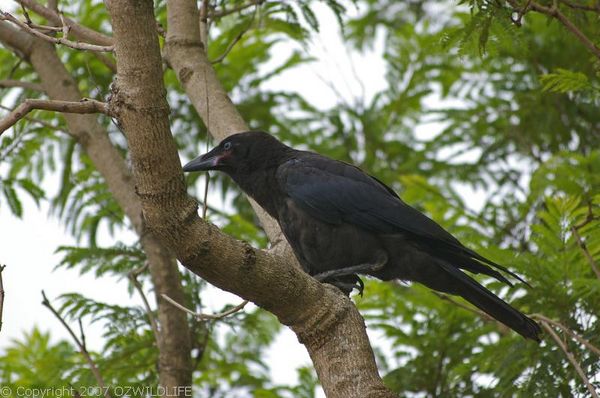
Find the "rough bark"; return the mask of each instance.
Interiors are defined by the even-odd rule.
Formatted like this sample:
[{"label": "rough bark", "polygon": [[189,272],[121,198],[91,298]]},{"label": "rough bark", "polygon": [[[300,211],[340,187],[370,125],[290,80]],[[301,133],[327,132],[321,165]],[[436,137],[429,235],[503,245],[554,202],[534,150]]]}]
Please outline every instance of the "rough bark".
[{"label": "rough bark", "polygon": [[[179,302],[184,302],[184,296],[176,261],[166,248],[151,234],[146,232],[142,216],[141,203],[135,192],[130,173],[122,157],[110,141],[106,132],[93,115],[62,114],[67,124],[69,133],[89,156],[105,179],[109,189],[130,220],[140,239],[143,248],[146,254],[156,297],[160,327],[159,352],[159,382],[171,395],[182,392],[175,387],[191,385],[190,333],[186,315],[179,311],[174,311],[172,307],[162,299],[161,294],[165,294]],[[77,83],[68,72],[56,54],[54,46],[18,30],[4,22],[0,22],[0,41],[16,49],[28,59],[38,74],[44,90],[51,99],[70,101],[77,101],[83,98],[77,87]]]},{"label": "rough bark", "polygon": [[[128,140],[136,187],[142,202],[144,218],[148,226],[188,269],[215,285],[252,301],[275,314],[281,322],[291,327],[308,350],[328,397],[392,397],[379,378],[363,320],[350,300],[333,287],[321,284],[293,265],[289,258],[253,248],[247,244],[232,239],[198,217],[196,201],[188,196],[175,144],[169,128],[168,110],[162,78],[161,59],[153,13],[153,3],[149,0],[108,0],[107,4],[112,20],[116,54],[119,72],[112,104]],[[173,52],[184,51],[192,60],[188,66],[175,66],[183,82],[187,85],[196,73],[207,83],[205,88],[198,86],[203,98],[216,98],[210,104],[211,120],[209,124],[216,134],[226,134],[243,125],[242,119],[212,121],[226,116],[214,110],[229,101],[207,64],[198,63],[199,43],[172,32],[169,38],[169,56],[172,64],[178,64]],[[192,16],[197,14],[191,8],[187,10]],[[181,77],[182,71],[189,76]]]}]

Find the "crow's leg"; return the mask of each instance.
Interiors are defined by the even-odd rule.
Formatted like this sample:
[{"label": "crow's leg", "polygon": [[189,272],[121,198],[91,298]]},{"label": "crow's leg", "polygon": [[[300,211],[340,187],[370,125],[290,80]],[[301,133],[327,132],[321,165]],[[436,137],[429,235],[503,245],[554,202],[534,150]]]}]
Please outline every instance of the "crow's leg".
[{"label": "crow's leg", "polygon": [[320,273],[313,276],[316,279],[321,282],[324,282],[330,279],[335,278],[342,276],[352,275],[360,273],[365,273],[377,271],[383,268],[387,262],[388,258],[384,252],[378,253],[376,262],[372,263],[364,263],[349,267],[331,270]]},{"label": "crow's leg", "polygon": [[[353,291],[351,290],[357,289],[361,297],[363,295],[364,285],[363,281],[359,277],[355,275],[348,276],[344,277],[343,276],[343,280],[338,279],[323,281],[323,283],[327,283],[335,286],[347,295],[348,295]],[[353,281],[349,280],[352,279]]]}]

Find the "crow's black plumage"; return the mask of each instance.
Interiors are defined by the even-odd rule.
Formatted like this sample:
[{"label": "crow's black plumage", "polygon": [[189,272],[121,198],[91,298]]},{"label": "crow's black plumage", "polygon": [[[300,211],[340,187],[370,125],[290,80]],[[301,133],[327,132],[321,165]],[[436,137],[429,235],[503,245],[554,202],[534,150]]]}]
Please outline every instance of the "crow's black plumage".
[{"label": "crow's black plumage", "polygon": [[348,294],[357,283],[362,290],[362,283],[356,274],[362,273],[384,280],[400,279],[418,282],[435,290],[460,296],[525,337],[539,341],[540,328],[538,324],[496,296],[460,269],[488,275],[506,283],[511,284],[498,270],[503,271],[522,281],[518,276],[461,244],[458,240],[431,219],[403,202],[394,191],[375,178],[366,174],[357,167],[310,152],[294,150],[265,132],[245,132],[228,137],[212,150],[186,164],[183,171],[220,170],[229,175],[247,194],[253,198],[277,221],[305,271],[321,280],[335,284]]}]

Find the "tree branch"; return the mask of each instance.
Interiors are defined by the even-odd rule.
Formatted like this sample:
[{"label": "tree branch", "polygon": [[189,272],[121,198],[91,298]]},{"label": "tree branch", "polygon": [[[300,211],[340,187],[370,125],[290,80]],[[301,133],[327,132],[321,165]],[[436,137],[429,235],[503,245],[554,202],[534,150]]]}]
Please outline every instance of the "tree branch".
[{"label": "tree branch", "polygon": [[62,316],[56,311],[47,298],[44,291],[42,289],[42,295],[43,297],[42,304],[49,309],[52,313],[60,322],[71,336],[78,348],[80,352],[88,364],[99,386],[102,390],[105,398],[111,398],[110,394],[103,378],[96,364],[87,350],[84,344],[76,335],[70,326],[66,322]]},{"label": "tree branch", "polygon": [[198,320],[218,320],[238,312],[244,308],[249,302],[248,300],[244,300],[244,301],[228,310],[224,311],[220,313],[212,314],[197,313],[180,304],[168,296],[164,294],[160,295],[167,301],[175,307],[194,317]]},{"label": "tree branch", "polygon": [[569,351],[567,346],[551,327],[544,321],[542,321],[541,324],[544,329],[548,332],[553,339],[557,345],[563,352],[569,361],[573,366],[580,377],[593,398],[598,398],[598,395],[594,386],[590,382],[588,378],[572,353]]},{"label": "tree branch", "polygon": [[222,54],[215,59],[210,61],[212,65],[213,64],[221,63],[230,52],[237,43],[241,40],[245,33],[247,33],[252,26],[255,17],[254,13],[251,19],[247,26],[242,29],[228,45]]},{"label": "tree branch", "polygon": [[592,344],[586,339],[581,336],[566,326],[559,322],[546,317],[541,314],[532,314],[531,317],[547,323],[557,327],[587,348],[594,353],[600,357],[600,349]]},{"label": "tree branch", "polygon": [[555,4],[553,6],[549,7],[544,6],[534,1],[529,0],[526,6],[522,10],[521,8],[516,0],[507,0],[514,10],[518,12],[520,16],[524,15],[530,9],[557,19],[562,24],[572,33],[576,36],[578,40],[594,54],[594,56],[600,59],[600,48],[581,31],[577,26],[573,24],[571,20],[565,16]]},{"label": "tree branch", "polygon": [[585,11],[600,13],[600,3],[599,1],[595,1],[595,5],[594,6],[590,6],[582,4],[575,3],[570,1],[562,0],[560,0],[560,3],[564,4],[568,7],[570,8],[577,9]]},{"label": "tree branch", "polygon": [[28,82],[24,81],[9,79],[0,80],[0,88],[22,88],[31,90],[36,91],[44,91],[41,85],[37,83]]},{"label": "tree branch", "polygon": [[158,326],[152,310],[150,306],[141,284],[138,280],[137,276],[144,272],[149,267],[149,263],[147,262],[141,267],[133,270],[129,272],[128,276],[130,280],[138,292],[143,302],[155,339],[158,348],[160,344],[160,334]]},{"label": "tree branch", "polygon": [[228,9],[224,9],[220,11],[216,11],[209,13],[208,17],[212,19],[220,18],[229,15],[239,12],[251,7],[255,6],[259,6],[263,4],[266,0],[253,0]]},{"label": "tree branch", "polygon": [[39,15],[45,18],[56,26],[68,25],[72,34],[79,39],[96,45],[105,46],[113,46],[113,39],[109,36],[103,34],[94,30],[81,25],[69,18],[65,17],[61,21],[61,14],[52,8],[45,7],[34,0],[18,0],[21,5],[29,9]]},{"label": "tree branch", "polygon": [[52,100],[30,99],[26,99],[9,114],[4,118],[0,120],[0,135],[5,131],[27,115],[31,111],[36,109],[67,113],[85,114],[96,113],[101,113],[111,116],[108,104],[91,99],[84,99],[79,102]]},{"label": "tree branch", "polygon": [[5,20],[13,23],[25,31],[37,37],[54,44],[61,44],[75,49],[104,52],[109,52],[113,51],[113,46],[104,46],[82,42],[75,42],[70,40],[64,36],[59,38],[45,34],[33,28],[26,23],[13,16],[13,15],[7,12],[0,11],[0,20]]},{"label": "tree branch", "polygon": [[580,247],[589,263],[597,278],[600,279],[600,267],[589,251],[585,242],[581,237],[576,227],[572,227],[571,230],[577,241],[579,247]]},{"label": "tree branch", "polygon": [[2,328],[3,310],[5,296],[5,292],[3,284],[2,274],[4,270],[6,267],[6,265],[0,265],[0,332]]}]

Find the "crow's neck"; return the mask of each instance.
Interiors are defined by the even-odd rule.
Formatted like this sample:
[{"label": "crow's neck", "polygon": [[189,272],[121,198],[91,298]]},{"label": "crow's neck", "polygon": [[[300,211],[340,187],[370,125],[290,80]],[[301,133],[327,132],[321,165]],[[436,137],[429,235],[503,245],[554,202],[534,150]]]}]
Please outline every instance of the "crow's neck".
[{"label": "crow's neck", "polygon": [[236,182],[245,193],[253,199],[274,218],[277,218],[277,209],[279,205],[278,201],[281,200],[282,196],[275,176],[277,167],[266,167],[268,168],[258,170],[251,173],[242,173],[230,176]]}]

